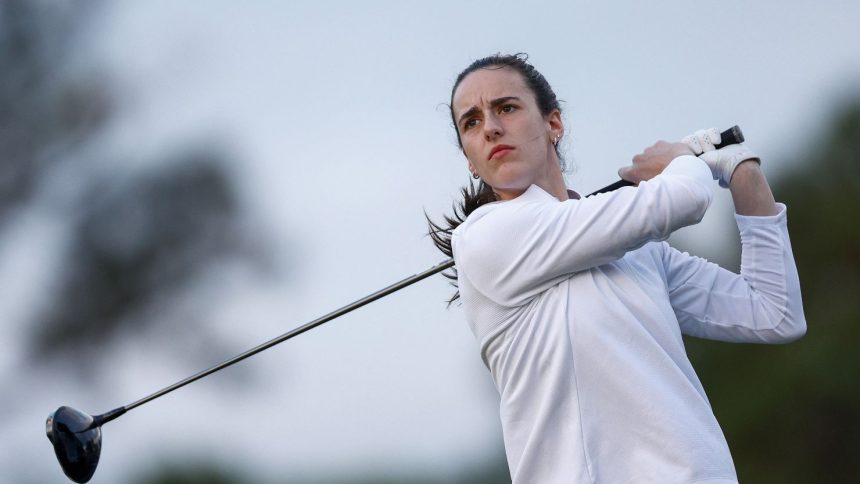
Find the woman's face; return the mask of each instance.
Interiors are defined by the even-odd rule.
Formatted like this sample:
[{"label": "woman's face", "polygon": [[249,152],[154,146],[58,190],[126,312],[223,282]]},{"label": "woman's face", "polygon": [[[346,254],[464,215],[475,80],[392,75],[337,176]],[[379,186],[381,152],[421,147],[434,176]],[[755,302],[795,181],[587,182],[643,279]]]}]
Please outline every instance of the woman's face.
[{"label": "woman's face", "polygon": [[479,175],[483,181],[492,187],[501,200],[515,198],[534,183],[546,188],[551,177],[561,177],[558,159],[552,141],[563,133],[563,126],[558,109],[544,117],[540,112],[534,95],[518,72],[508,67],[489,69],[479,69],[469,74],[462,80],[453,97],[452,109],[464,152],[471,172]]}]

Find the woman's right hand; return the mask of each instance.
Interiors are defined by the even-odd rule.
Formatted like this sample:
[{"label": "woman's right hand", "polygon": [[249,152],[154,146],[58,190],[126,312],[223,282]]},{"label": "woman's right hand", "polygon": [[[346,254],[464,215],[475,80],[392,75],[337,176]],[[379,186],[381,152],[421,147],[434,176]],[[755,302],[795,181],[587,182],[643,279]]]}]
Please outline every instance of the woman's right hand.
[{"label": "woman's right hand", "polygon": [[623,167],[618,172],[619,176],[623,179],[638,185],[639,182],[648,180],[661,173],[672,160],[679,156],[686,155],[696,156],[686,143],[671,143],[663,140],[657,142],[632,158],[632,165]]}]

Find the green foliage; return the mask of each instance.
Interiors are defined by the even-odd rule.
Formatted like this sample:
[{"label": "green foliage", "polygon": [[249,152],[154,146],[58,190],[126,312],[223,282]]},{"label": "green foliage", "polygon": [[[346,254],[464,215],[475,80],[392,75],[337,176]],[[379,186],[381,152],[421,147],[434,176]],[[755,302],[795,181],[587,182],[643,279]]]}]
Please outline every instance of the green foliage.
[{"label": "green foliage", "polygon": [[[137,484],[263,484],[288,482],[294,484],[499,484],[511,482],[506,461],[503,455],[442,478],[436,473],[425,474],[393,473],[375,473],[361,474],[348,472],[336,477],[319,478],[299,477],[292,475],[289,469],[284,469],[283,476],[272,481],[266,480],[250,471],[241,471],[236,468],[225,467],[219,463],[193,459],[182,461],[163,462],[132,481]],[[444,468],[439,470],[447,473]]]},{"label": "green foliage", "polygon": [[802,340],[785,346],[735,345],[687,339],[688,351],[706,388],[715,412],[726,434],[741,482],[768,483],[805,482],[857,482],[857,465],[854,459],[860,452],[860,360],[855,348],[860,338],[860,225],[856,221],[856,210],[860,201],[860,163],[856,160],[860,149],[860,99],[856,99],[840,112],[826,131],[810,144],[812,148],[795,164],[796,168],[774,185],[775,197],[788,206],[792,245],[800,276],[808,333]]},{"label": "green foliage", "polygon": [[153,472],[142,477],[134,482],[137,484],[245,484],[259,481],[235,471],[226,469],[215,464],[197,463],[188,463],[181,466],[176,464],[160,467]]}]

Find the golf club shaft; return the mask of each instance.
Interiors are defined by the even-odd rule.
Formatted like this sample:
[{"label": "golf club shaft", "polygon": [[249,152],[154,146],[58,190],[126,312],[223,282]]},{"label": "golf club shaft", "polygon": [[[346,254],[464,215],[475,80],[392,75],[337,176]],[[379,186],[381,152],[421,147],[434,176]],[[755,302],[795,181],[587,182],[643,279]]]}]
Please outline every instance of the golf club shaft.
[{"label": "golf club shaft", "polygon": [[[717,149],[730,145],[744,142],[744,136],[739,126],[736,125],[720,133],[721,141],[714,147]],[[589,196],[613,191],[626,186],[633,186],[632,182],[622,179],[604,187],[588,195]]]},{"label": "golf club shaft", "polygon": [[318,318],[253,348],[232,358],[180,381],[128,405],[118,408],[93,418],[100,425],[116,418],[128,411],[204,377],[225,368],[325,323],[354,310],[453,266],[453,259],[449,259],[434,266],[420,273],[413,275]]},{"label": "golf club shaft", "polygon": [[[125,406],[94,417],[93,426],[99,426],[116,418],[128,411],[175,390],[245,359],[325,323],[435,274],[454,266],[454,259],[448,259],[422,272],[406,278],[389,286],[307,323],[236,356],[162,389],[152,394]],[[717,147],[744,142],[743,134],[737,125],[721,133],[721,142]],[[621,180],[587,195],[590,196],[614,190],[633,184],[625,180]]]}]

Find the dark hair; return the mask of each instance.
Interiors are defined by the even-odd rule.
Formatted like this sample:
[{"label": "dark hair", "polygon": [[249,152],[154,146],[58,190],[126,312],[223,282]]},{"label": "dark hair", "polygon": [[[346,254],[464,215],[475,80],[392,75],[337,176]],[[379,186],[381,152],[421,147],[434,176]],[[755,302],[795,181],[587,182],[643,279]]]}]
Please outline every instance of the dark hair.
[{"label": "dark hair", "polygon": [[[453,98],[460,83],[469,74],[479,69],[493,69],[512,68],[521,75],[526,85],[535,96],[538,108],[541,114],[546,116],[555,110],[561,111],[556,95],[542,74],[527,62],[528,56],[522,52],[512,55],[497,54],[476,60],[458,75],[451,91],[451,100],[449,108],[459,147],[463,147],[453,108]],[[428,233],[436,247],[447,256],[453,258],[453,249],[451,243],[451,234],[474,210],[483,205],[498,200],[492,188],[481,180],[477,185],[470,179],[469,184],[461,189],[462,201],[453,204],[453,214],[444,216],[444,223],[436,223],[425,213],[429,228]],[[451,272],[442,273],[457,288],[457,268],[452,266]],[[449,305],[461,297],[458,289],[448,301]],[[555,149],[559,159],[563,160],[557,144]]]}]

